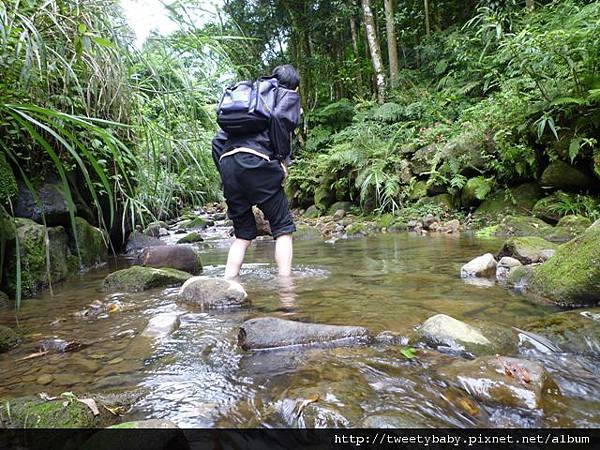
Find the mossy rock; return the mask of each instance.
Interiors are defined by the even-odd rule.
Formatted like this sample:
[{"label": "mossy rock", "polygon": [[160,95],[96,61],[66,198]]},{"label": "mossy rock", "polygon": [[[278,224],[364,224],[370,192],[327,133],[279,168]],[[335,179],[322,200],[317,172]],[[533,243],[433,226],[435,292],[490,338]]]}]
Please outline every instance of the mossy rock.
[{"label": "mossy rock", "polygon": [[378,216],[376,220],[376,225],[378,229],[382,229],[384,228],[389,229],[396,219],[396,218],[397,217],[392,214],[385,214]]},{"label": "mossy rock", "polygon": [[542,238],[534,236],[528,236],[526,237],[516,237],[506,240],[500,250],[497,256],[498,259],[507,256],[518,259],[523,264],[528,264],[542,262],[548,259],[555,252],[558,247],[557,245]]},{"label": "mossy rock", "polygon": [[191,232],[177,241],[178,244],[185,244],[201,242],[204,240],[200,233],[196,232]]},{"label": "mossy rock", "polygon": [[579,353],[585,353],[597,355],[600,353],[600,308],[594,308],[590,309],[562,312],[550,314],[540,318],[527,321],[520,327],[527,331],[534,332],[548,338],[556,344],[563,350]]},{"label": "mossy rock", "polygon": [[166,268],[161,269],[146,267],[135,266],[127,269],[120,270],[112,273],[105,278],[103,284],[103,289],[107,291],[116,291],[137,292],[159,287],[176,286],[181,285],[192,276],[188,273],[174,269]]},{"label": "mossy rock", "polygon": [[108,236],[101,230],[91,225],[84,219],[80,217],[75,217],[75,230],[77,237],[77,248],[74,237],[70,242],[71,251],[73,255],[78,255],[81,268],[93,267],[106,261],[108,254]]},{"label": "mossy rock", "polygon": [[306,210],[303,215],[304,217],[309,218],[316,218],[320,216],[320,212],[316,205],[310,205]]},{"label": "mossy rock", "polygon": [[406,231],[409,229],[408,224],[406,221],[400,218],[396,218],[396,220],[388,227],[388,231],[395,232],[399,232]]},{"label": "mossy rock", "polygon": [[425,197],[418,200],[416,204],[417,206],[434,205],[440,206],[450,211],[453,207],[453,197],[449,194],[441,194],[431,197]]},{"label": "mossy rock", "polygon": [[109,426],[117,422],[119,418],[106,410],[98,403],[100,414],[95,416],[89,407],[76,400],[59,399],[50,401],[45,401],[36,397],[25,397],[16,399],[3,399],[0,405],[4,426],[11,428],[93,428]]},{"label": "mossy rock", "polygon": [[532,275],[533,271],[533,266],[527,265],[512,267],[509,272],[507,279],[507,284],[513,287],[522,289],[527,287],[529,285],[529,281]]},{"label": "mossy rock", "polygon": [[595,180],[578,169],[563,161],[558,160],[551,163],[544,171],[540,179],[541,186],[570,191],[579,191],[588,189],[595,184]]},{"label": "mossy rock", "polygon": [[483,215],[495,218],[499,215],[513,214],[517,213],[520,214],[531,211],[536,203],[543,194],[541,188],[535,183],[527,183],[512,188],[500,190],[487,197],[476,210],[475,215],[479,216]]},{"label": "mossy rock", "polygon": [[566,242],[585,232],[588,227],[591,226],[591,220],[583,216],[577,215],[568,215],[561,218],[551,234],[547,235],[547,239],[554,242]]},{"label": "mossy rock", "polygon": [[[67,234],[62,226],[52,227],[47,228],[48,238],[49,267],[47,267],[46,252],[45,227],[29,219],[16,218],[17,234],[19,242],[21,273],[21,292],[23,297],[32,297],[48,286],[50,282],[54,283],[64,280],[70,272],[68,240]],[[16,239],[9,243],[5,261],[6,266],[3,278],[3,282],[9,295],[14,296],[17,290],[16,281],[17,266],[16,249]]]},{"label": "mossy rock", "polygon": [[161,228],[168,228],[168,224],[166,222],[162,221],[156,221],[148,224],[148,226],[143,230],[143,234],[147,236],[154,237],[159,237]]},{"label": "mossy rock", "polygon": [[537,218],[529,216],[506,216],[498,225],[494,233],[495,236],[503,237],[507,237],[516,236],[514,237],[531,236],[544,237],[551,233],[553,228],[543,221]]},{"label": "mossy rock", "polygon": [[441,151],[445,161],[457,161],[460,163],[461,173],[465,174],[472,173],[480,173],[487,168],[488,163],[485,156],[493,150],[494,144],[492,133],[486,133],[486,131],[481,129],[465,129],[459,134],[455,136],[446,143]]},{"label": "mossy rock", "polygon": [[436,153],[440,150],[440,146],[437,144],[430,144],[430,145],[420,148],[414,152],[410,162],[410,168],[412,172],[416,175],[421,175],[431,170],[432,161]]},{"label": "mossy rock", "polygon": [[14,204],[19,191],[17,183],[12,169],[6,158],[4,153],[0,153],[0,205],[4,204],[5,205],[9,203],[9,199]]},{"label": "mossy rock", "polygon": [[427,196],[428,187],[426,181],[421,180],[414,183],[411,187],[409,193],[409,199],[415,201]]},{"label": "mossy rock", "polygon": [[475,206],[481,203],[484,199],[487,194],[487,190],[489,190],[489,182],[485,180],[485,178],[481,176],[468,179],[466,183],[462,189],[460,198],[462,206],[465,207]]},{"label": "mossy rock", "polygon": [[545,263],[535,269],[530,284],[532,290],[562,306],[573,307],[595,305],[600,303],[600,227],[591,226],[585,233],[570,241],[560,246],[553,257]]},{"label": "mossy rock", "polygon": [[19,341],[19,336],[15,331],[10,328],[6,326],[0,325],[0,353],[6,352],[17,345]]},{"label": "mossy rock", "polygon": [[194,219],[190,220],[190,221],[186,226],[186,228],[195,229],[206,229],[206,228],[214,225],[214,221],[210,219],[206,219],[201,217],[195,217]]},{"label": "mossy rock", "polygon": [[352,202],[346,201],[340,201],[333,203],[330,207],[327,214],[332,215],[339,210],[342,210],[347,213],[349,212],[353,205]]}]

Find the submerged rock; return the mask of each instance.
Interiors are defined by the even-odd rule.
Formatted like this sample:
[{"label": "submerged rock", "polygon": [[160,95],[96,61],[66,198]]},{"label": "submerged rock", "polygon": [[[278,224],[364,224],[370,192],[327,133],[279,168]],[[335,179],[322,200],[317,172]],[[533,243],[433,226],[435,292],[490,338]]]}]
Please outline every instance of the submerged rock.
[{"label": "submerged rock", "polygon": [[496,277],[497,281],[502,282],[506,282],[508,278],[510,272],[513,267],[521,266],[523,264],[519,260],[511,257],[505,256],[500,259],[497,266],[496,273]]},{"label": "submerged rock", "polygon": [[492,346],[492,342],[477,328],[444,314],[438,314],[426,320],[417,330],[417,335],[428,344],[434,347],[441,346],[460,351],[465,350],[471,352],[478,352],[484,349]]},{"label": "submerged rock", "polygon": [[237,307],[243,306],[247,301],[247,293],[239,283],[229,280],[218,278],[200,276],[191,278],[184,283],[180,290],[180,295],[184,302],[207,309],[215,309]]},{"label": "submerged rock", "polygon": [[371,335],[367,329],[359,326],[340,326],[299,322],[271,317],[261,317],[248,320],[241,325],[238,335],[238,345],[245,350],[261,350],[292,346],[305,346],[319,344],[337,344],[342,345],[350,343],[361,343],[371,340]]},{"label": "submerged rock", "polygon": [[144,250],[140,256],[139,263],[144,266],[158,268],[171,268],[194,274],[196,274],[202,271],[202,265],[199,253],[194,247],[185,245],[166,245],[164,246],[151,247]]},{"label": "submerged rock", "polygon": [[9,327],[0,324],[0,353],[6,352],[17,345],[19,341],[19,338],[16,332]]},{"label": "submerged rock", "polygon": [[516,259],[525,264],[529,264],[543,262],[549,259],[555,252],[558,246],[555,244],[538,237],[532,236],[528,237],[519,237],[511,238],[505,241],[497,256],[500,258],[508,256]]},{"label": "submerged rock", "polygon": [[173,313],[163,313],[153,317],[149,320],[148,324],[142,333],[142,336],[153,338],[163,338],[173,333],[180,325],[179,314]]},{"label": "submerged rock", "polygon": [[149,247],[161,246],[166,245],[164,242],[157,238],[144,235],[138,231],[133,231],[130,235],[128,241],[126,245],[126,253],[131,255],[139,252]]},{"label": "submerged rock", "polygon": [[595,305],[600,303],[600,227],[591,226],[584,234],[559,247],[552,258],[540,266],[535,268],[530,281],[530,287],[537,293],[563,306],[574,307],[586,305]]},{"label": "submerged rock", "polygon": [[600,355],[600,308],[595,308],[591,309],[561,312],[547,315],[543,317],[531,320],[525,323],[522,328],[540,334],[549,339],[563,350],[579,353],[596,355]]},{"label": "submerged rock", "polygon": [[146,267],[135,266],[130,268],[117,271],[107,276],[104,280],[103,285],[103,289],[107,291],[116,291],[137,292],[158,287],[175,286],[179,286],[192,276],[188,273],[174,269],[166,268],[161,269]]},{"label": "submerged rock", "polygon": [[478,357],[472,361],[458,361],[439,369],[438,373],[444,380],[462,389],[474,398],[483,402],[515,408],[532,409],[541,409],[545,396],[554,393],[558,393],[558,388],[543,366],[539,363],[523,359],[497,356]]},{"label": "submerged rock", "polygon": [[575,191],[584,190],[595,184],[594,179],[576,168],[565,162],[558,160],[553,162],[546,168],[542,174],[540,181],[541,186],[567,190],[568,191]]},{"label": "submerged rock", "polygon": [[475,258],[461,267],[460,274],[461,278],[478,277],[490,277],[495,275],[497,263],[493,255],[488,253]]}]

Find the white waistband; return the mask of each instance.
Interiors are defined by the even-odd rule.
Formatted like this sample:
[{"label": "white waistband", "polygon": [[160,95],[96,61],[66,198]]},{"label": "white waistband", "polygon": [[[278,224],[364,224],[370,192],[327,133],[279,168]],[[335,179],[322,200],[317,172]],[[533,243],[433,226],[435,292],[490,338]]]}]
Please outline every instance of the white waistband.
[{"label": "white waistband", "polygon": [[221,155],[219,159],[219,162],[225,157],[233,155],[239,153],[249,153],[262,158],[266,160],[266,161],[270,161],[270,158],[266,155],[262,153],[252,149],[243,147],[239,147],[239,148],[234,149]]}]

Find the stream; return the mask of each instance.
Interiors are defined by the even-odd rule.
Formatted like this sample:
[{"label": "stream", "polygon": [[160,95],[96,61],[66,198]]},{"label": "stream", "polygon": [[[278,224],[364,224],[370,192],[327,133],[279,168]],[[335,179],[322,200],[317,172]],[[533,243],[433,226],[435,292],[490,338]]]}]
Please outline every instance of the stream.
[{"label": "stream", "polygon": [[[488,320],[507,328],[521,325],[526,320],[554,312],[558,309],[487,281],[469,282],[458,278],[460,266],[478,254],[497,251],[501,242],[493,239],[477,239],[467,234],[419,236],[406,233],[377,235],[328,244],[317,238],[299,236],[295,242],[293,282],[281,285],[272,262],[273,240],[258,240],[249,250],[241,277],[252,306],[238,310],[202,312],[177,301],[178,288],[158,289],[135,294],[105,294],[100,288],[104,276],[131,263],[123,256],[54,288],[54,295],[46,294],[23,302],[18,322],[26,335],[20,347],[0,356],[0,398],[12,398],[41,393],[57,395],[63,392],[137,392],[140,398],[124,419],[167,418],[181,427],[316,427],[401,426],[442,427],[600,427],[600,379],[597,358],[564,353],[547,354],[530,347],[520,345],[517,356],[541,361],[560,387],[561,395],[550,397],[541,408],[532,410],[476,402],[438,376],[435,368],[449,364],[460,356],[421,348],[412,360],[401,355],[402,346],[377,344],[355,347],[295,349],[244,353],[236,344],[237,327],[248,318],[270,315],[295,320],[328,324],[365,326],[375,334],[386,330],[407,337],[417,325],[439,312],[464,321]],[[222,276],[230,240],[217,233],[198,245],[203,253],[204,275]],[[164,339],[150,341],[139,336],[151,317],[167,312],[181,313],[179,329]],[[40,340],[53,337],[90,344],[79,351],[20,360],[35,351]],[[78,317],[76,313],[97,300],[119,304],[117,311],[95,317]],[[0,322],[15,326],[12,311],[4,309]],[[176,241],[175,234],[166,240]]]}]

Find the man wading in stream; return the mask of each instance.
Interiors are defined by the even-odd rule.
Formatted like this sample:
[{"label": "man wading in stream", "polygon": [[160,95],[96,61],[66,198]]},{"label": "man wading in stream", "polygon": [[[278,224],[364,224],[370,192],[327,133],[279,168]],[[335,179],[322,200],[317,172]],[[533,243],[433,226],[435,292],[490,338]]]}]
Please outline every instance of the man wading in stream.
[{"label": "man wading in stream", "polygon": [[271,76],[261,78],[255,82],[240,82],[226,90],[217,109],[217,121],[222,128],[212,141],[212,155],[220,174],[229,217],[233,221],[235,240],[229,250],[225,273],[226,279],[238,276],[247,248],[257,235],[257,228],[252,210],[253,204],[261,209],[269,223],[275,242],[275,258],[280,276],[290,276],[293,250],[292,234],[296,229],[282,185],[287,175],[287,165],[290,159],[292,131],[298,126],[300,116],[299,75],[291,64],[276,67]]}]

